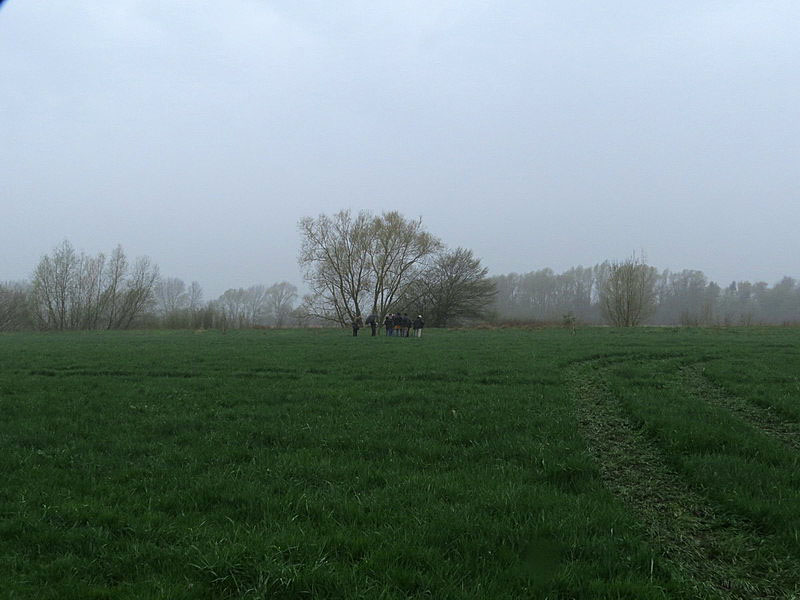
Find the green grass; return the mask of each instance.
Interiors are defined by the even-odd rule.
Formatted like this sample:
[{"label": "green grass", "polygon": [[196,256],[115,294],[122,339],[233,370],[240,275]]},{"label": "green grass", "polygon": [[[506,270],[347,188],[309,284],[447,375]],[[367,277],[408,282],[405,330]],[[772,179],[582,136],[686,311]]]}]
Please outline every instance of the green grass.
[{"label": "green grass", "polygon": [[[752,582],[752,597],[789,597],[800,592],[797,574],[784,571],[800,563],[800,455],[791,431],[800,419],[800,331],[784,328],[715,330],[657,329],[595,330],[426,331],[423,339],[352,338],[347,331],[161,332],[0,335],[0,598],[632,598],[697,598],[700,588],[710,597],[741,597],[751,583],[720,586],[689,567],[672,538],[694,531],[664,520],[665,533],[649,525],[647,507],[614,485],[610,459],[595,450],[580,419],[586,398],[608,399],[651,458],[678,491],[712,515],[703,524],[741,542],[742,557],[716,558],[731,581]],[[724,404],[728,397],[787,423],[778,435]],[[603,393],[578,395],[571,372],[587,390]],[[684,377],[687,368],[700,369],[701,380]]]}]

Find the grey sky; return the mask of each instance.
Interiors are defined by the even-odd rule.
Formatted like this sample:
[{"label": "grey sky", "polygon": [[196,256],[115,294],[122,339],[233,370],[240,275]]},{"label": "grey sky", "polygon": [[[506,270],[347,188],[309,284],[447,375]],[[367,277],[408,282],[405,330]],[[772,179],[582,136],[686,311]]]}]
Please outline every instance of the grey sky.
[{"label": "grey sky", "polygon": [[342,208],[400,211],[423,222],[449,245],[471,247],[493,274],[587,265],[644,250],[650,263],[662,269],[698,268],[723,285],[734,279],[777,281],[782,275],[800,276],[800,117],[800,3],[793,1],[545,2],[464,1],[352,2],[237,0],[74,0],[67,2],[8,0],[0,10],[0,280],[27,278],[40,257],[65,238],[92,255],[121,243],[130,256],[149,254],[165,275],[200,281],[210,299],[228,288],[287,279],[299,285],[297,220]]}]

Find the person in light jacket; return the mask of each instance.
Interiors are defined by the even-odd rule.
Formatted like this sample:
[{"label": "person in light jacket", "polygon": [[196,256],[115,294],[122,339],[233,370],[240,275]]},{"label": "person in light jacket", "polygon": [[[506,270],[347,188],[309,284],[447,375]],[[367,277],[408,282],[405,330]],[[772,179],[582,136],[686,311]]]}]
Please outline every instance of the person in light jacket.
[{"label": "person in light jacket", "polygon": [[416,337],[421,338],[423,327],[424,329],[424,320],[422,315],[418,315],[418,317],[413,321],[413,325]]}]

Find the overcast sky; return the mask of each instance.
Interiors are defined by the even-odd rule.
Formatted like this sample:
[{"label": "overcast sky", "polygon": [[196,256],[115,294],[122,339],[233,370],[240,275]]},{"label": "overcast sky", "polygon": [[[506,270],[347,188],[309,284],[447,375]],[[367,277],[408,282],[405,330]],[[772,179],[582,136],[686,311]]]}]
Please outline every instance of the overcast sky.
[{"label": "overcast sky", "polygon": [[136,0],[7,0],[0,11],[0,280],[28,278],[39,258],[65,239],[91,255],[122,244],[129,256],[149,255],[166,275],[200,282],[210,300],[229,288],[287,280],[299,285],[297,220],[342,209],[397,210],[424,223],[448,245],[471,247],[493,274],[587,265],[644,251],[650,263],[662,269],[700,269],[723,286],[735,279],[777,281],[783,275],[800,276],[800,1],[735,1],[502,1]]}]

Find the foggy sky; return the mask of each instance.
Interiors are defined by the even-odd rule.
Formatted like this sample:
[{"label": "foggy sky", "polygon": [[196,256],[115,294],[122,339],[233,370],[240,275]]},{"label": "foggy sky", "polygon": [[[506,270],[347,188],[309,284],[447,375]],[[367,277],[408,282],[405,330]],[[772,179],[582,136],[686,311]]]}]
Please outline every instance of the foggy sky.
[{"label": "foggy sky", "polygon": [[299,285],[297,220],[342,209],[398,210],[408,217],[418,217],[448,245],[471,247],[493,274],[592,264],[642,251],[657,268],[700,269],[723,286],[740,279],[774,281],[785,275],[799,277],[800,235],[800,46],[800,2],[787,1],[408,1],[378,2],[154,0],[7,0],[0,11],[0,280],[28,278],[40,257],[65,239],[92,255],[121,243],[129,256],[150,255],[165,275],[200,281],[209,300],[229,288],[287,280]]}]

